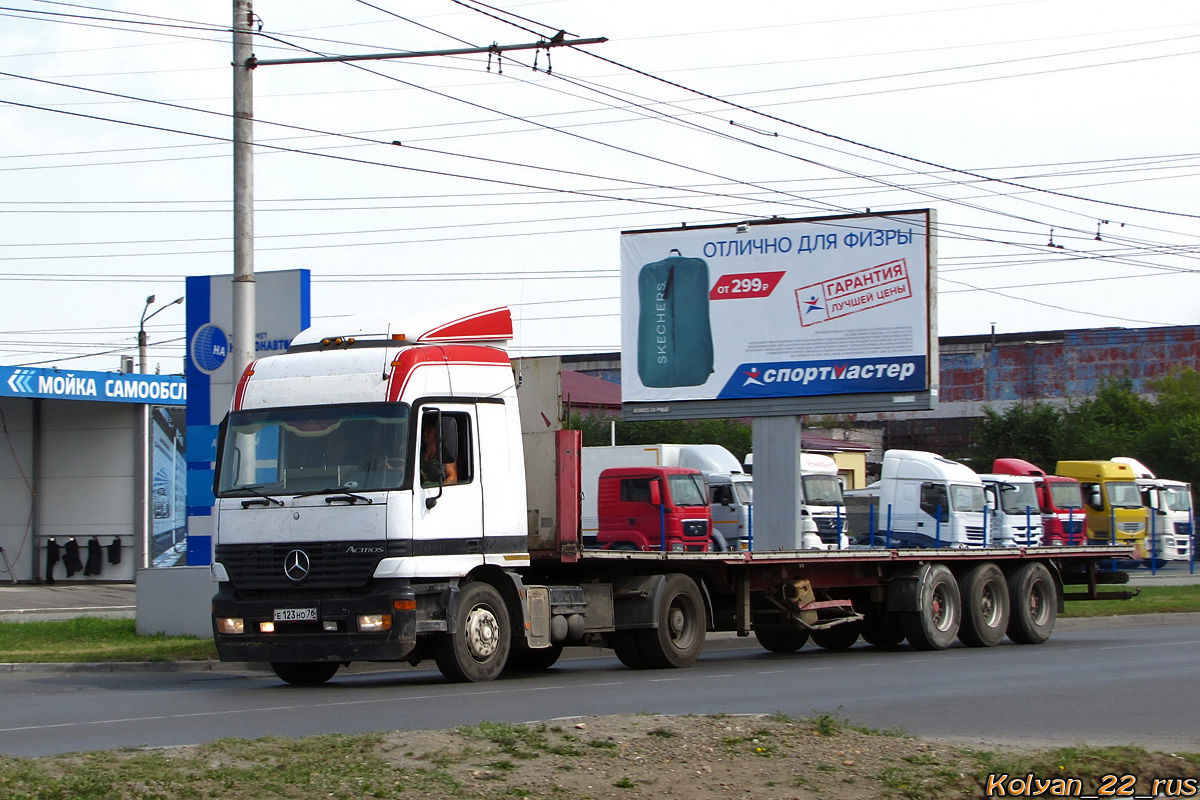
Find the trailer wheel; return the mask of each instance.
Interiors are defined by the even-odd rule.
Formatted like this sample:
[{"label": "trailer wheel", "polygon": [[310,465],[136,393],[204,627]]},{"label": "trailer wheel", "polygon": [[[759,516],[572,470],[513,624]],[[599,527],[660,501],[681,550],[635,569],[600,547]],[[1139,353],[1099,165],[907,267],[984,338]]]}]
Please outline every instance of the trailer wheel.
[{"label": "trailer wheel", "polygon": [[1014,642],[1020,644],[1041,644],[1049,638],[1055,625],[1057,616],[1057,591],[1049,570],[1041,562],[1031,562],[1021,566],[1008,576],[1008,588],[1011,604],[1011,613],[1006,635]]},{"label": "trailer wheel", "polygon": [[636,632],[642,655],[650,668],[673,668],[690,666],[696,661],[703,645],[706,631],[705,608],[699,589],[690,577],[680,574],[667,575],[658,598],[658,627],[650,629],[641,629]]},{"label": "trailer wheel", "polygon": [[289,684],[303,686],[314,686],[324,684],[338,671],[340,664],[336,662],[271,662],[272,669],[279,678]]},{"label": "trailer wheel", "polygon": [[514,641],[504,668],[504,672],[539,672],[547,670],[557,662],[563,650],[563,645],[556,643],[544,648],[531,648],[523,644],[519,646]]},{"label": "trailer wheel", "polygon": [[953,642],[958,632],[961,616],[961,601],[957,584],[951,571],[944,564],[933,564],[924,567],[914,589],[918,593],[914,604],[917,610],[901,612],[901,620],[906,636],[912,646],[919,650],[939,650],[948,648]]},{"label": "trailer wheel", "polygon": [[1010,618],[1010,602],[1008,586],[1004,574],[995,563],[987,562],[973,566],[966,574],[960,584],[963,612],[958,637],[963,644],[973,647],[990,647],[999,644],[1004,637]]},{"label": "trailer wheel", "polygon": [[493,680],[499,675],[508,659],[511,639],[509,614],[502,596],[493,586],[482,582],[472,582],[462,585],[454,615],[453,633],[442,634],[435,655],[435,660],[439,669],[448,680],[455,682],[481,682]]},{"label": "trailer wheel", "polygon": [[753,629],[756,638],[761,646],[768,651],[776,653],[793,653],[801,649],[808,641],[809,635],[806,631],[792,627],[767,625],[761,626],[755,625]]},{"label": "trailer wheel", "polygon": [[867,613],[860,624],[860,634],[862,639],[872,646],[881,647],[896,647],[905,641],[906,636],[900,620],[896,613],[886,612]]},{"label": "trailer wheel", "polygon": [[811,635],[812,641],[821,648],[832,650],[845,650],[850,648],[858,641],[860,634],[860,624],[856,622],[848,622],[828,629],[813,631]]}]

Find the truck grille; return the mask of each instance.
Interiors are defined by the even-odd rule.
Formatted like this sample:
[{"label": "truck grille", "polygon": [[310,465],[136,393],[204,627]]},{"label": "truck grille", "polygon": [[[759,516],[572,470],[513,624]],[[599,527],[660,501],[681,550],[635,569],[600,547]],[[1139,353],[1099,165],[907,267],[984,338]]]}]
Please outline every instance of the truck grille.
[{"label": "truck grille", "polygon": [[1174,524],[1175,534],[1186,537],[1190,537],[1191,531],[1191,524],[1188,522],[1175,522]]},{"label": "truck grille", "polygon": [[[401,555],[399,543],[391,545],[378,541],[320,542],[216,545],[215,560],[224,566],[234,586],[241,591],[297,588],[357,588],[365,586],[371,579],[379,561],[389,555]],[[300,551],[307,557],[308,571],[300,580],[292,580],[285,572],[292,551]]]},{"label": "truck grille", "polygon": [[684,536],[691,538],[700,538],[708,536],[708,523],[703,520],[684,520],[682,523],[682,531]]},{"label": "truck grille", "polygon": [[816,525],[819,537],[824,544],[840,545],[840,535],[844,527],[843,518],[836,517],[814,517],[814,521]]}]

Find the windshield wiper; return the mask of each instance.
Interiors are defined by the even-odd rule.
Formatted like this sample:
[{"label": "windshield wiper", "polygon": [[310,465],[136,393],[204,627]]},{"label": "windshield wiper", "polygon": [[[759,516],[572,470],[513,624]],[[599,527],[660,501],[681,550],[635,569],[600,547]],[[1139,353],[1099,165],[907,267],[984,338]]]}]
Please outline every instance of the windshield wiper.
[{"label": "windshield wiper", "polygon": [[[231,491],[238,491],[242,490],[247,491],[266,501],[268,505],[273,503],[281,507],[285,505],[282,501],[261,491],[262,485],[247,485],[235,487]],[[243,507],[246,507],[248,503],[252,503],[255,501],[243,501]]]},{"label": "windshield wiper", "polygon": [[350,489],[357,488],[357,484],[349,484],[341,486],[332,487],[300,493],[295,495],[295,497],[305,497],[326,494],[331,495],[337,493],[342,493],[335,497],[327,498],[326,502],[339,499],[351,499],[351,502],[364,501],[369,504],[374,503],[370,498],[350,492]]}]

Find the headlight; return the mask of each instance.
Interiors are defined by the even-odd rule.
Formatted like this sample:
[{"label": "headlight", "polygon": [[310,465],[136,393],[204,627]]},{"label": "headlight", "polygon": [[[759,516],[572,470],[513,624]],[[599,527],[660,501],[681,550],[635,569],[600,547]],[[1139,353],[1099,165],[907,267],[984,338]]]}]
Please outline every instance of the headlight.
[{"label": "headlight", "polygon": [[244,620],[240,618],[216,618],[216,626],[218,633],[227,634],[244,634]]},{"label": "headlight", "polygon": [[390,630],[392,621],[391,615],[359,615],[357,618],[357,625],[360,632],[380,633]]}]

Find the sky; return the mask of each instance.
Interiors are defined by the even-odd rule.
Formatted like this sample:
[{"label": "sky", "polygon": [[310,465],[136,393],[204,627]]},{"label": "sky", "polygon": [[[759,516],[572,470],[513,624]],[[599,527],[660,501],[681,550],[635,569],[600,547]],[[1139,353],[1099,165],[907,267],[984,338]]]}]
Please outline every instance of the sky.
[{"label": "sky", "polygon": [[[1200,5],[1182,0],[1077,3],[1070,0],[963,0],[826,4],[765,0],[743,5],[700,0],[556,0],[536,1],[256,0],[258,59],[452,49],[530,43],[556,34],[609,41],[569,48],[504,56],[430,56],[400,60],[259,66],[253,73],[255,271],[311,269],[314,321],[362,313],[402,319],[414,309],[511,306],[516,320],[516,355],[619,351],[619,234],[638,229],[927,208],[937,213],[937,333],[945,336],[1084,328],[1197,324],[1200,233],[1198,115],[1191,79],[1200,71]],[[108,371],[135,354],[139,321],[147,313],[150,371],[182,373],[185,348],[182,297],[186,276],[232,274],[232,2],[15,0],[0,13],[0,365]]]}]

